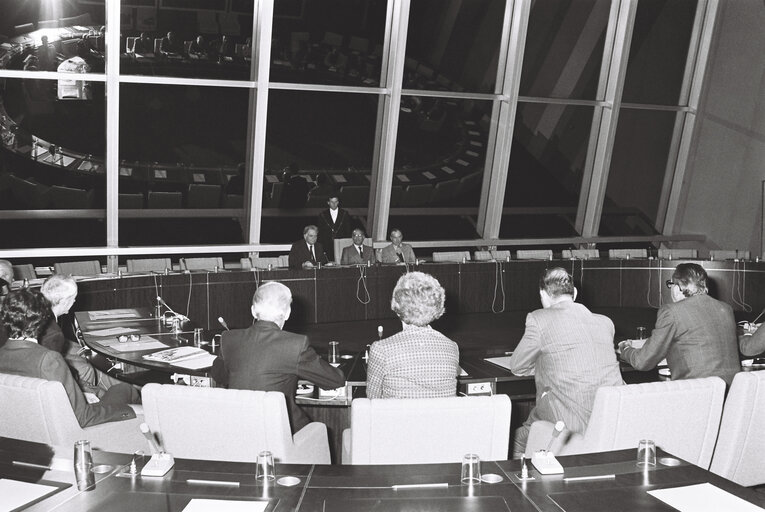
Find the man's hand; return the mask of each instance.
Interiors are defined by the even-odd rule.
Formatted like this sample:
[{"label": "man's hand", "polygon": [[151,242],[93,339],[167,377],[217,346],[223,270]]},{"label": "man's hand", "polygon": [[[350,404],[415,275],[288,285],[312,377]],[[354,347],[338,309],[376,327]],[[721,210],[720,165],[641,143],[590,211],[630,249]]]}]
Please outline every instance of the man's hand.
[{"label": "man's hand", "polygon": [[314,266],[310,261],[306,261],[302,263],[302,267],[303,269],[307,269],[314,268]]},{"label": "man's hand", "polygon": [[627,347],[632,347],[631,340],[624,340],[618,343],[617,353],[621,354],[622,353],[624,348]]}]

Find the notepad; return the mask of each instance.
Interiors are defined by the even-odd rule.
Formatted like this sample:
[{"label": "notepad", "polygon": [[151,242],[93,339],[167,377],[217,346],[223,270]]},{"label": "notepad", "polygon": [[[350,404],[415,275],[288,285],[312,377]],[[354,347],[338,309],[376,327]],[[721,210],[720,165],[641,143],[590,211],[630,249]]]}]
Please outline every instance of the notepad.
[{"label": "notepad", "polygon": [[209,356],[210,354],[206,351],[197,347],[187,346],[183,346],[169,349],[142,356],[144,359],[154,361],[164,362],[172,364],[176,364],[183,361],[190,360],[202,356]]},{"label": "notepad", "polygon": [[201,173],[193,173],[193,181],[196,183],[204,183],[206,182],[206,178],[205,174]]},{"label": "notepad", "polygon": [[501,357],[484,358],[484,360],[493,364],[500,366],[509,370],[511,370],[510,362],[511,356],[499,356]]},{"label": "notepad", "polygon": [[694,485],[646,491],[651,495],[669,505],[682,512],[749,512],[762,511],[761,508],[709,483],[703,483]]},{"label": "notepad", "polygon": [[183,512],[264,512],[270,503],[267,501],[246,501],[234,500],[212,499],[201,499],[193,498],[183,510]]},{"label": "notepad", "polygon": [[54,492],[58,491],[60,487],[18,481],[7,479],[0,479],[0,511],[11,511],[16,509],[20,509],[45,496]]},{"label": "notepad", "polygon": [[136,318],[140,317],[139,313],[134,309],[114,309],[112,310],[104,310],[92,311],[88,313],[90,320],[94,321],[103,320],[110,320],[132,318]]}]

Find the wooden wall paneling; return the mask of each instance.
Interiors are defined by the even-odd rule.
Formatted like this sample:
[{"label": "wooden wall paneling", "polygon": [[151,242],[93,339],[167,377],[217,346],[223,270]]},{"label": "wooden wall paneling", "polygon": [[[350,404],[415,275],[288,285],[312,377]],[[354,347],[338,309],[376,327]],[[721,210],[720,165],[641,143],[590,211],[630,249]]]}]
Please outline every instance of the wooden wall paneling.
[{"label": "wooden wall paneling", "polygon": [[491,311],[493,302],[496,311],[501,310],[503,302],[502,298],[504,282],[504,275],[507,263],[503,262],[487,262],[470,263],[460,266],[460,284],[459,313],[471,313]]},{"label": "wooden wall paneling", "polygon": [[[207,324],[206,328],[216,330],[222,328],[217,320],[220,315],[231,329],[245,328],[252,324],[253,320],[251,312],[252,297],[257,287],[256,282],[263,278],[262,273],[249,271],[240,271],[209,274],[208,300],[208,308],[205,318]],[[201,316],[197,321],[201,325],[202,323]]]},{"label": "wooden wall paneling", "polygon": [[[377,282],[373,267],[344,267],[340,268],[330,268],[317,273],[317,296],[316,303],[318,322],[335,322],[356,320],[369,318],[368,309],[377,310],[374,303],[377,299],[374,288]],[[365,276],[366,288],[359,282],[363,272]]]}]

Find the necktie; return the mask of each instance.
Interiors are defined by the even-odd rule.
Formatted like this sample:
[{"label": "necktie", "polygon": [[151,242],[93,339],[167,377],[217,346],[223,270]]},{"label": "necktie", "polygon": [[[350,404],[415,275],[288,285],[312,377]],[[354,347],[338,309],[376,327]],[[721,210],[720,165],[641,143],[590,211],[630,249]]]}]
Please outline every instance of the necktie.
[{"label": "necktie", "polygon": [[310,245],[310,247],[312,262],[315,263],[316,261],[316,259],[314,249],[314,245]]},{"label": "necktie", "polygon": [[363,253],[362,248],[361,246],[357,246],[357,249],[360,257],[363,259]]}]

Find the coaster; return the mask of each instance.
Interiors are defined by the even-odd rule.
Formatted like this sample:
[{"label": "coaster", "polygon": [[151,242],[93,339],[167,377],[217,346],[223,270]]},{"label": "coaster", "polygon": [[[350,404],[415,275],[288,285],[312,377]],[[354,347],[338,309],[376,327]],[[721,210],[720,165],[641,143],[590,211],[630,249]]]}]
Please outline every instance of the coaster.
[{"label": "coaster", "polygon": [[492,484],[501,482],[503,479],[500,475],[494,474],[485,474],[481,477],[482,482]]},{"label": "coaster", "polygon": [[296,477],[289,476],[285,476],[285,477],[280,478],[277,480],[277,484],[284,486],[294,486],[300,483],[300,479]]}]

